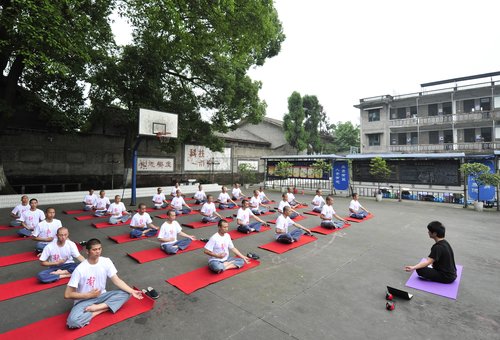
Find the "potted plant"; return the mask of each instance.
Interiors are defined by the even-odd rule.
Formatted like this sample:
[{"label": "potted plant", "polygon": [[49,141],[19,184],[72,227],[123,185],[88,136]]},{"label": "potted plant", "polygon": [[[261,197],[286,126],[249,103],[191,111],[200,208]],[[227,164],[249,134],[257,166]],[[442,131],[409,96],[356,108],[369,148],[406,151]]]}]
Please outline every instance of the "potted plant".
[{"label": "potted plant", "polygon": [[391,174],[391,170],[386,161],[381,157],[378,156],[373,158],[370,162],[370,173],[377,181],[378,186],[377,187],[376,200],[381,202],[382,198],[382,193],[380,189],[380,183],[383,181],[387,181]]},{"label": "potted plant", "polygon": [[256,178],[255,173],[257,169],[248,163],[242,163],[238,165],[238,172],[240,173],[245,189],[248,189],[250,184],[254,184],[256,180]]},{"label": "potted plant", "polygon": [[[276,168],[275,175],[279,177],[280,177],[281,180],[286,179],[291,176],[293,164],[289,162],[285,161],[280,161],[276,166]],[[282,186],[283,183],[279,183],[282,187],[282,191],[286,187]]]},{"label": "potted plant", "polygon": [[310,166],[313,168],[313,172],[316,178],[317,177],[322,178],[324,173],[331,173],[332,167],[331,163],[326,162],[322,159],[318,159]]},{"label": "potted plant", "polygon": [[474,201],[474,209],[477,211],[483,211],[483,203],[480,199],[480,189],[482,185],[492,185],[497,186],[500,179],[498,174],[494,174],[490,173],[490,167],[484,164],[480,163],[465,163],[461,165],[460,170],[463,174],[465,178],[465,182],[469,176],[473,184],[473,186],[477,187],[477,200]]}]

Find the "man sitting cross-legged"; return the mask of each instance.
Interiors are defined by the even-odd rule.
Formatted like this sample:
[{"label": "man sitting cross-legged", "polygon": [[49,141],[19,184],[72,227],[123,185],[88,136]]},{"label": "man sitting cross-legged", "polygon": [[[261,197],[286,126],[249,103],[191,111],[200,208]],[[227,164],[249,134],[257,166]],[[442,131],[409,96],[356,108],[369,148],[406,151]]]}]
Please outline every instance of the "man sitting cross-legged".
[{"label": "man sitting cross-legged", "polygon": [[[302,230],[309,234],[311,234],[310,230],[295,222],[290,219],[291,208],[288,206],[283,207],[283,214],[278,217],[276,223],[276,232],[275,237],[278,242],[287,244],[297,242],[303,234]],[[289,232],[288,229],[290,226],[294,226],[299,229],[295,229]]]},{"label": "man sitting cross-legged", "polygon": [[114,201],[109,207],[106,214],[111,215],[108,222],[111,224],[117,224],[121,222],[124,223],[131,217],[130,213],[126,210],[125,205],[121,201],[121,197],[120,195],[116,195]]},{"label": "man sitting cross-legged", "polygon": [[[332,196],[327,196],[326,203],[323,207],[321,213],[320,217],[322,221],[321,222],[321,227],[329,229],[341,228],[347,221],[338,215],[336,213],[332,205],[334,200]],[[334,217],[340,221],[333,221],[333,217]]]},{"label": "man sitting cross-legged", "polygon": [[239,183],[235,183],[232,190],[232,200],[238,200],[242,199],[246,197],[247,196],[243,194],[241,190],[241,187]]},{"label": "man sitting cross-legged", "polygon": [[100,190],[99,195],[100,196],[96,199],[94,216],[100,217],[101,216],[105,215],[111,203],[110,202],[109,198],[105,196],[105,192],[104,190]]},{"label": "man sitting cross-legged", "polygon": [[132,218],[130,225],[132,229],[130,233],[130,237],[133,238],[150,237],[155,236],[159,228],[153,224],[150,215],[146,211],[146,204],[140,203],[138,206],[138,211]]},{"label": "man sitting cross-legged", "polygon": [[174,210],[177,215],[182,214],[189,214],[192,210],[186,203],[184,199],[180,190],[177,190],[177,196],[173,198],[172,199],[170,203],[171,204],[171,208]]},{"label": "man sitting cross-legged", "polygon": [[[184,250],[190,245],[192,241],[196,239],[193,235],[189,235],[183,232],[181,226],[176,220],[176,212],[170,209],[167,213],[167,221],[162,224],[158,237],[159,241],[162,242],[160,246],[162,250],[168,254],[176,254],[180,250]],[[185,237],[184,239],[176,240],[178,235]]]},{"label": "man sitting cross-legged", "polygon": [[23,195],[21,198],[21,203],[14,207],[15,208],[11,211],[10,216],[15,219],[14,220],[10,222],[10,226],[15,227],[17,227],[22,226],[22,222],[20,219],[23,213],[29,210],[30,209],[29,200],[27,195]]},{"label": "man sitting cross-legged", "polygon": [[250,200],[250,206],[251,210],[254,215],[259,215],[265,213],[270,210],[270,206],[262,203],[259,194],[261,193],[257,190],[254,190],[254,195]]},{"label": "man sitting cross-legged", "polygon": [[198,187],[198,191],[194,194],[193,198],[196,200],[195,203],[196,204],[202,204],[206,202],[207,202],[207,196],[204,191],[201,184]]},{"label": "man sitting cross-legged", "polygon": [[266,204],[271,202],[271,200],[266,196],[264,191],[263,188],[264,187],[259,187],[259,197],[261,201],[261,203]]},{"label": "man sitting cross-legged", "polygon": [[[239,268],[243,267],[245,263],[249,263],[249,258],[241,254],[239,250],[235,248],[228,232],[229,230],[229,223],[225,220],[220,220],[218,223],[218,232],[211,237],[204,248],[204,253],[209,256],[208,265],[210,270],[216,273],[221,273],[226,270]],[[238,258],[228,256],[230,249]]]},{"label": "man sitting cross-legged", "polygon": [[[237,226],[238,224],[237,230],[243,233],[259,232],[262,225],[267,225],[265,221],[254,215],[249,207],[250,205],[247,199],[242,200],[242,207],[238,209],[237,218]],[[255,219],[257,221],[250,224],[250,217]]]},{"label": "man sitting cross-legged", "polygon": [[35,248],[38,253],[42,252],[46,245],[53,241],[56,236],[58,230],[62,225],[60,220],[54,218],[55,216],[55,209],[50,207],[46,209],[46,218],[38,224],[32,234],[33,240],[37,242]]},{"label": "man sitting cross-legged", "polygon": [[228,208],[229,209],[233,208],[238,204],[232,200],[227,192],[227,190],[223,185],[221,188],[221,192],[218,197],[219,207],[221,210]]},{"label": "man sitting cross-legged", "polygon": [[288,202],[293,209],[294,207],[294,209],[301,205],[303,205],[303,203],[296,200],[295,196],[291,187],[288,187],[287,190],[287,198]]},{"label": "man sitting cross-legged", "polygon": [[316,193],[316,194],[311,203],[312,207],[312,211],[320,213],[325,203],[325,201],[322,196],[321,190],[317,188]]},{"label": "man sitting cross-legged", "polygon": [[82,210],[89,211],[94,209],[97,197],[94,193],[94,189],[89,189],[89,193],[86,195],[85,196],[83,202],[84,205]]},{"label": "man sitting cross-legged", "polygon": [[178,182],[177,181],[171,191],[171,196],[173,197],[177,197],[177,191],[180,191],[180,187]]},{"label": "man sitting cross-legged", "polygon": [[290,218],[293,219],[299,216],[301,214],[292,208],[288,202],[288,195],[287,193],[283,193],[282,195],[282,199],[279,204],[278,208],[278,212],[283,213],[284,209],[284,207],[290,207],[291,212],[290,214]]},{"label": "man sitting cross-legged", "polygon": [[78,264],[74,262],[75,257],[80,262],[84,262],[84,258],[80,253],[75,243],[68,239],[69,235],[68,229],[64,227],[60,227],[57,231],[56,237],[56,241],[48,244],[43,250],[39,259],[42,266],[49,267],[49,268],[38,273],[37,276],[38,280],[43,283],[51,283],[63,278],[68,278],[77,266]]},{"label": "man sitting cross-legged", "polygon": [[370,213],[370,212],[361,205],[358,200],[359,197],[357,193],[353,193],[352,195],[352,199],[349,206],[350,217],[358,219],[363,219],[367,217]]},{"label": "man sitting cross-legged", "polygon": [[166,199],[165,194],[163,194],[161,186],[157,188],[157,193],[153,196],[152,200],[154,204],[154,208],[157,209],[162,209],[167,207],[168,206],[168,202]]},{"label": "man sitting cross-legged", "polygon": [[29,200],[30,209],[24,212],[21,216],[20,220],[22,224],[23,228],[17,231],[17,234],[23,237],[30,237],[35,229],[41,221],[45,220],[45,215],[43,211],[37,208],[38,204],[38,201],[35,197]]},{"label": "man sitting cross-legged", "polygon": [[[91,239],[86,244],[86,250],[89,257],[78,265],[72,274],[64,294],[64,298],[74,300],[74,304],[67,319],[67,326],[70,328],[80,328],[90,323],[91,319],[100,314],[109,311],[116,313],[129,298],[131,295],[138,299],[143,299],[141,291],[135,290],[118,277],[116,269],[112,261],[108,258],[101,256],[102,248],[101,242],[97,239]],[[120,290],[106,291],[106,283],[108,277],[114,283]]]},{"label": "man sitting cross-legged", "polygon": [[205,222],[217,222],[221,219],[224,219],[221,215],[216,212],[216,208],[214,203],[213,202],[213,198],[212,194],[207,196],[208,202],[204,203],[199,213],[203,216],[202,221]]}]

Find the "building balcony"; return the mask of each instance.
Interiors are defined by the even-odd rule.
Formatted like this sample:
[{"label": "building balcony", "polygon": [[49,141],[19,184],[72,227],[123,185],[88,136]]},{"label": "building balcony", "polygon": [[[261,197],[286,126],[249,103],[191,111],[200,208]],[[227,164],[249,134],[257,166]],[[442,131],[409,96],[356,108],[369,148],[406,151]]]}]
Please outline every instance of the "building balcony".
[{"label": "building balcony", "polygon": [[461,152],[482,152],[500,149],[500,142],[473,142],[467,143],[461,142],[463,143],[452,143],[430,144],[397,145],[389,145],[389,152],[400,152],[404,153],[423,152],[423,153],[430,152],[450,152],[454,151]]},{"label": "building balcony", "polygon": [[473,123],[485,123],[500,119],[500,111],[477,111],[475,112],[440,115],[436,116],[416,117],[401,119],[394,119],[389,121],[389,127],[392,129],[421,126],[448,125],[452,124],[467,125]]}]

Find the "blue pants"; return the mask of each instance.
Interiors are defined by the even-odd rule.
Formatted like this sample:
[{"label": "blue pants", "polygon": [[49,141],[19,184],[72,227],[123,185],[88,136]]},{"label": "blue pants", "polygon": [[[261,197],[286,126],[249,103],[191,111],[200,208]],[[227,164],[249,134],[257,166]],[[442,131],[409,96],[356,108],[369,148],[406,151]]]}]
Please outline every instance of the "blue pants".
[{"label": "blue pants", "polygon": [[262,224],[263,223],[258,222],[254,222],[247,225],[238,225],[237,230],[240,232],[245,233],[249,233],[253,230],[250,229],[255,229],[256,232],[259,232],[261,228]]},{"label": "blue pants", "polygon": [[183,208],[179,210],[177,209],[175,209],[175,211],[176,215],[187,214],[188,214],[192,211],[191,210],[187,208]]},{"label": "blue pants", "polygon": [[220,203],[219,205],[219,209],[223,210],[224,209],[228,208],[229,209],[234,208],[236,205],[233,203]]},{"label": "blue pants", "polygon": [[352,213],[351,212],[350,217],[357,219],[363,219],[368,215],[365,211],[361,211],[357,213]]},{"label": "blue pants", "polygon": [[253,208],[255,209],[251,209],[251,210],[254,215],[258,215],[263,214],[267,212],[267,210],[263,208]]},{"label": "blue pants", "polygon": [[95,210],[94,215],[94,216],[99,217],[105,215],[107,211],[107,209],[103,209],[105,210]]},{"label": "blue pants", "polygon": [[195,204],[203,204],[207,202],[207,200],[205,199],[201,200],[197,200],[196,199]]},{"label": "blue pants", "polygon": [[93,209],[93,207],[91,206],[84,205],[83,210],[85,211],[89,211]]},{"label": "blue pants", "polygon": [[22,225],[22,222],[21,221],[16,219],[17,220],[14,220],[10,222],[10,226],[14,227],[18,227]]},{"label": "blue pants", "polygon": [[35,246],[35,250],[40,253],[42,252],[45,247],[48,243],[49,242],[37,242]]},{"label": "blue pants", "polygon": [[19,236],[24,237],[31,237],[32,235],[33,230],[28,229],[24,228],[23,228],[19,230],[18,229],[17,233]]},{"label": "blue pants", "polygon": [[168,254],[176,254],[179,250],[183,250],[185,249],[191,244],[192,240],[188,238],[183,238],[185,239],[178,240],[177,242],[170,244],[163,244],[161,245],[161,249]]},{"label": "blue pants", "polygon": [[303,234],[303,232],[299,229],[295,229],[291,231],[292,232],[281,234],[279,235],[276,240],[281,243],[283,243],[288,244],[293,242],[291,241],[298,241]]},{"label": "blue pants", "polygon": [[225,261],[214,260],[210,260],[208,264],[210,270],[216,273],[220,273],[225,270],[224,263],[227,262],[233,262],[233,264],[239,268],[243,267],[245,263],[243,259],[239,258],[231,257],[227,257],[229,258]]},{"label": "blue pants", "polygon": [[154,206],[154,209],[162,209],[167,207],[168,205],[168,203],[165,203],[165,202],[159,206],[157,205]]},{"label": "blue pants", "polygon": [[207,222],[205,223],[212,222],[217,222],[221,219],[217,216],[215,216],[209,217],[205,216],[202,218],[202,222]]},{"label": "blue pants", "polygon": [[67,263],[57,266],[49,267],[49,268],[38,273],[37,276],[38,280],[42,283],[49,283],[54,282],[60,279],[59,275],[55,275],[50,273],[57,270],[66,270],[70,273],[72,273],[77,266],[79,264],[75,263]]},{"label": "blue pants", "polygon": [[120,217],[111,216],[109,219],[109,223],[112,224],[118,224],[120,222],[124,223],[129,220],[131,216],[128,214],[127,214]]},{"label": "blue pants", "polygon": [[322,221],[321,223],[321,227],[329,229],[342,228],[344,224],[342,221]]},{"label": "blue pants", "polygon": [[130,235],[131,238],[141,238],[143,234],[144,230],[149,230],[143,235],[147,237],[152,237],[156,235],[158,231],[155,229],[151,228],[145,228],[143,229],[135,229],[131,230]]},{"label": "blue pants", "polygon": [[322,209],[322,207],[320,206],[316,206],[311,210],[315,212],[321,213]]},{"label": "blue pants", "polygon": [[299,216],[298,213],[294,212],[292,212],[289,217],[291,218],[289,219],[294,219]]},{"label": "blue pants", "polygon": [[109,291],[105,293],[100,295],[99,297],[80,301],[74,305],[67,319],[67,326],[70,328],[80,328],[90,323],[92,316],[92,312],[86,312],[85,308],[91,305],[96,304],[105,303],[109,308],[109,310],[115,314],[130,297],[131,295],[121,290],[115,290],[113,291]]}]

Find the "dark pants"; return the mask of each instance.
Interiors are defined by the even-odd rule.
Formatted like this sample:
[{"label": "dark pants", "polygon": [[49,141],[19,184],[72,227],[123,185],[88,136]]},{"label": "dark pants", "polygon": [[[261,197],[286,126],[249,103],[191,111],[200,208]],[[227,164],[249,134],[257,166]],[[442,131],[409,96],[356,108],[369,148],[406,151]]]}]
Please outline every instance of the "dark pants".
[{"label": "dark pants", "polygon": [[445,283],[451,283],[457,278],[451,278],[448,276],[434,269],[429,267],[424,267],[426,268],[417,269],[416,271],[419,276],[425,279],[436,282]]}]

